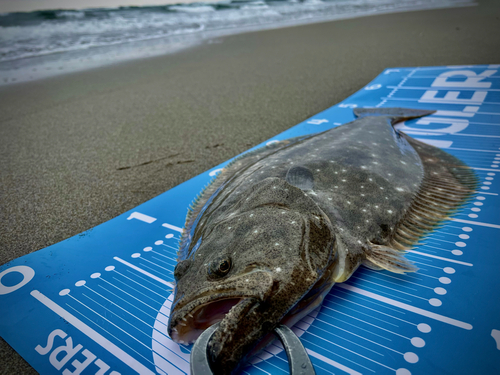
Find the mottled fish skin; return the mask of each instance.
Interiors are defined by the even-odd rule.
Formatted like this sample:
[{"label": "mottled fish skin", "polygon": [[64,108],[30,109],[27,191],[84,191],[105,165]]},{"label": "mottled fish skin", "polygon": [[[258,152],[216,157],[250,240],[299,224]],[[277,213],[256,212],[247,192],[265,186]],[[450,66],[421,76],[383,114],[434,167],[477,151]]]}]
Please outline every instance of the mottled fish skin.
[{"label": "mottled fish skin", "polygon": [[321,133],[280,142],[237,159],[231,163],[201,196],[188,216],[179,251],[179,262],[175,272],[177,286],[169,324],[169,334],[175,341],[194,341],[201,331],[217,321],[223,320],[209,343],[209,352],[219,373],[230,373],[248,358],[250,351],[263,346],[275,326],[280,322],[292,325],[317,306],[335,283],[346,281],[361,264],[400,273],[415,271],[415,267],[403,257],[401,251],[408,248],[469,197],[476,181],[472,172],[457,159],[432,146],[426,145],[394,131],[392,124],[402,119],[419,117],[433,113],[425,110],[387,109],[359,109],[354,112],[360,117],[351,123]]}]

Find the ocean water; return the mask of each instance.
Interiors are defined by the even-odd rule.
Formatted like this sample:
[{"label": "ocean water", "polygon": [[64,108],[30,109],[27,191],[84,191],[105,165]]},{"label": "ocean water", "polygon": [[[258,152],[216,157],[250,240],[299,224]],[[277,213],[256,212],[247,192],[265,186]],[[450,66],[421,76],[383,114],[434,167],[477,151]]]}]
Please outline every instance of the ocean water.
[{"label": "ocean water", "polygon": [[33,80],[59,74],[101,66],[126,60],[170,53],[204,42],[212,42],[218,37],[247,31],[280,27],[381,13],[423,9],[473,5],[473,0],[258,0],[222,0],[224,1],[141,7],[123,7],[110,9],[50,10],[0,14],[0,85]]}]

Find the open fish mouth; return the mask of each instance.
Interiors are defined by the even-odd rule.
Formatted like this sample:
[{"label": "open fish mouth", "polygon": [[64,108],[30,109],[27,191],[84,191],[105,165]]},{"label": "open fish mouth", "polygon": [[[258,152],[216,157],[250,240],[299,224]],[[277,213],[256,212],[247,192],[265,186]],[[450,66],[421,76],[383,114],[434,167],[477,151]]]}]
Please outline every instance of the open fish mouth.
[{"label": "open fish mouth", "polygon": [[183,317],[178,317],[173,325],[169,329],[170,337],[176,342],[183,344],[192,344],[201,334],[205,330],[209,327],[223,320],[233,307],[250,297],[246,296],[236,297],[232,297],[220,298],[200,305],[198,300],[191,303],[197,306],[185,313]]}]

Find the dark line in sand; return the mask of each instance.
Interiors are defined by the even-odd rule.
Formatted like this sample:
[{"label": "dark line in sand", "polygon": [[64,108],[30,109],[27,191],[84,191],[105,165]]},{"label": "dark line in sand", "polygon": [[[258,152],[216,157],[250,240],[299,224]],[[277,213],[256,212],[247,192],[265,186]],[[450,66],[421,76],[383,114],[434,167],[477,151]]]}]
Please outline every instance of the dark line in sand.
[{"label": "dark line in sand", "polygon": [[204,147],[207,149],[213,148],[217,148],[222,146],[225,144],[223,143],[217,143],[217,144],[210,146],[211,145]]},{"label": "dark line in sand", "polygon": [[[146,165],[163,160],[173,157],[177,156],[181,153],[178,153],[170,155],[160,158],[151,160],[135,165],[120,167],[117,168],[117,170],[124,170],[128,169],[142,166]],[[179,164],[187,162],[192,162],[190,161],[180,161],[176,163]],[[169,165],[173,165],[172,163]]]}]

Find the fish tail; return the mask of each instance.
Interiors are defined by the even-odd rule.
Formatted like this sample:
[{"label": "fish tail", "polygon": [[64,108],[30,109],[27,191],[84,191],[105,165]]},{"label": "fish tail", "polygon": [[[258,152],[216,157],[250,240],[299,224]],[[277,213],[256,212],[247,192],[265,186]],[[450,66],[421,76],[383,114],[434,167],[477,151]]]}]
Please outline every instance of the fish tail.
[{"label": "fish tail", "polygon": [[433,110],[425,110],[402,108],[355,108],[353,111],[355,116],[358,118],[368,117],[369,116],[384,117],[388,117],[393,125],[399,122],[404,121],[410,119],[417,118],[429,115],[437,112]]}]

